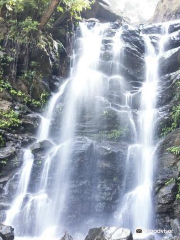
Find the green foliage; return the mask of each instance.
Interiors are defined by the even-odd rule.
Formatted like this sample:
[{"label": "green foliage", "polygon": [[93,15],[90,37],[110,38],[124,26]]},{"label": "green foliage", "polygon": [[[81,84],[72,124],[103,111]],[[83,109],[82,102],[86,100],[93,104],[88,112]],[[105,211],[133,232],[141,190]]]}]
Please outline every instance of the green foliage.
[{"label": "green foliage", "polygon": [[162,129],[162,131],[161,136],[165,136],[169,133],[173,131],[179,127],[180,125],[180,103],[179,105],[180,99],[180,81],[179,79],[176,83],[176,89],[174,98],[176,103],[175,107],[174,105],[171,111],[171,115],[170,118],[171,122],[169,126],[164,126]]},{"label": "green foliage", "polygon": [[165,184],[166,186],[174,182],[176,181],[174,180],[176,179],[172,178],[167,182]]},{"label": "green foliage", "polygon": [[[63,0],[63,2],[65,5],[67,10],[71,12],[73,15],[77,13],[77,12],[81,12],[84,9],[90,8],[90,5],[92,2],[88,0]],[[60,11],[62,11],[62,7],[61,9],[59,8]]]},{"label": "green foliage", "polygon": [[0,147],[5,147],[6,143],[2,135],[0,133]]},{"label": "green foliage", "polygon": [[173,146],[173,147],[168,148],[167,151],[168,151],[176,155],[180,155],[180,147]]},{"label": "green foliage", "polygon": [[0,163],[2,166],[8,165],[7,164],[8,160],[6,158],[5,160],[1,160]]},{"label": "green foliage", "polygon": [[0,128],[3,129],[10,129],[18,127],[21,124],[21,120],[19,118],[19,114],[12,110],[5,110],[7,111],[0,110]]},{"label": "green foliage", "polygon": [[3,92],[4,90],[4,89],[8,91],[12,96],[21,98],[22,102],[25,104],[36,107],[40,108],[44,107],[47,102],[49,95],[49,93],[45,92],[41,94],[40,99],[39,101],[36,100],[31,98],[30,96],[26,94],[21,91],[18,91],[12,87],[12,85],[8,82],[6,82],[2,80],[0,80],[0,92]]},{"label": "green foliage", "polygon": [[114,130],[108,131],[101,131],[97,134],[92,135],[93,137],[102,138],[106,138],[106,139],[118,141],[121,137],[126,137],[129,131],[127,127],[123,128],[119,128]]},{"label": "green foliage", "polygon": [[162,128],[161,136],[164,137],[165,136],[174,130],[172,127],[166,127],[166,126]]},{"label": "green foliage", "polygon": [[177,181],[178,189],[178,193],[176,195],[176,199],[179,200],[180,200],[180,178],[178,178]]},{"label": "green foliage", "polygon": [[[176,195],[176,199],[179,200],[180,200],[180,178],[179,176],[176,180],[176,182],[178,187],[178,191]],[[180,168],[178,168],[179,173],[180,172]]]},{"label": "green foliage", "polygon": [[22,23],[21,21],[19,25],[21,28],[23,33],[28,34],[33,31],[36,31],[38,28],[39,23],[37,21],[33,21],[31,17],[27,17]]}]

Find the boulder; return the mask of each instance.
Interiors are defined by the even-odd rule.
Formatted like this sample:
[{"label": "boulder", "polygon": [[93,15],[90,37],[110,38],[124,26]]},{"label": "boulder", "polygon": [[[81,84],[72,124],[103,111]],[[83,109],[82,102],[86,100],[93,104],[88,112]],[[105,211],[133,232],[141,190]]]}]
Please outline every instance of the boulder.
[{"label": "boulder", "polygon": [[158,210],[160,211],[164,211],[165,210],[166,212],[166,208],[165,206],[172,203],[174,201],[176,194],[176,183],[174,182],[172,183],[171,183],[161,188],[157,195],[158,206]]},{"label": "boulder", "polygon": [[99,5],[99,9],[97,15],[97,17],[101,19],[101,18],[104,19],[109,20],[107,21],[113,22],[117,20],[118,19],[122,20],[123,22],[123,13],[121,11],[113,9],[109,6],[108,6],[105,4],[100,2]]},{"label": "boulder", "polygon": [[39,152],[42,152],[47,151],[53,147],[53,143],[49,142],[51,141],[45,140],[43,141],[42,141],[35,143],[31,146],[32,153],[35,154]]},{"label": "boulder", "polygon": [[87,19],[92,18],[96,18],[102,21],[109,22],[114,22],[118,19],[123,23],[124,21],[129,22],[129,19],[124,17],[123,13],[119,10],[113,8],[109,5],[108,1],[100,0],[96,0],[94,4],[92,5],[91,9],[89,9],[85,11],[82,13],[83,17]]},{"label": "boulder", "polygon": [[90,229],[88,234],[85,239],[86,240],[122,240],[133,240],[132,232],[128,229],[123,228],[111,227],[102,227],[98,228]]},{"label": "boulder", "polygon": [[0,225],[0,237],[4,240],[14,240],[14,229],[12,227],[1,224]]}]

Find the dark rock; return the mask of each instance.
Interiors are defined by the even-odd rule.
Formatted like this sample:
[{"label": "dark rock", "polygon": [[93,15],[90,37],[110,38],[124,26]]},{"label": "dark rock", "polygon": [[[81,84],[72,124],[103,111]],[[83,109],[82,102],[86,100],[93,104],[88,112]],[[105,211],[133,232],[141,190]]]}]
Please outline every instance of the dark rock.
[{"label": "dark rock", "polygon": [[158,160],[157,165],[157,171],[156,175],[157,181],[155,182],[159,185],[157,186],[162,186],[171,179],[174,178],[176,179],[178,177],[179,173],[178,171],[179,161],[178,157],[174,154],[170,153],[172,152],[167,151],[168,148],[175,146],[179,146],[180,142],[180,131],[179,129],[167,135],[166,137],[160,144],[157,151]]},{"label": "dark rock", "polygon": [[170,221],[171,223],[171,227],[173,231],[173,234],[176,236],[180,236],[180,223],[178,219],[174,219]]},{"label": "dark rock", "polygon": [[[4,210],[0,210],[0,222],[4,222],[6,218],[6,211]],[[3,238],[3,240],[4,240],[4,239]]]},{"label": "dark rock", "polygon": [[143,54],[145,50],[145,46],[144,41],[142,37],[139,33],[139,29],[133,29],[135,30],[131,30],[123,31],[123,32],[121,36],[125,43],[133,44],[133,46],[137,48],[141,54]]},{"label": "dark rock", "polygon": [[160,24],[158,25],[143,25],[141,28],[141,30],[143,34],[152,34],[150,35],[155,34],[161,34],[162,32],[162,25]]},{"label": "dark rock", "polygon": [[64,79],[62,77],[52,76],[52,78],[49,84],[50,90],[54,92],[57,92],[59,89],[60,84],[62,83]]},{"label": "dark rock", "polygon": [[128,229],[112,227],[100,227],[102,228],[98,228],[90,229],[88,234],[85,240],[98,240],[96,239],[103,240],[133,240],[132,234],[130,230]]},{"label": "dark rock", "polygon": [[94,4],[92,5],[91,9],[89,9],[85,11],[82,13],[83,17],[87,19],[91,18],[95,18],[99,19],[104,22],[115,22],[118,18],[122,22],[124,21],[129,22],[129,19],[124,16],[122,12],[116,9],[114,9],[106,2],[102,0],[96,0]]},{"label": "dark rock", "polygon": [[37,114],[33,114],[34,113],[30,114],[26,115],[28,116],[23,117],[21,121],[22,121],[22,126],[23,126],[25,131],[27,132],[34,133],[36,132],[40,122],[40,118]]},{"label": "dark rock", "polygon": [[[176,196],[178,193],[178,187],[175,179],[178,179],[179,175],[179,171],[180,163],[178,156],[174,154],[166,149],[176,146],[175,147],[180,145],[180,129],[178,129],[173,132],[167,135],[163,141],[160,144],[157,150],[157,157],[158,161],[156,167],[157,170],[156,173],[155,189],[156,195],[155,200],[156,198],[156,206],[158,218],[157,224],[160,228],[164,225],[170,226],[170,219],[177,218],[180,220],[180,210],[178,206],[178,200],[176,200]],[[164,220],[165,216],[168,219]]]},{"label": "dark rock", "polygon": [[176,22],[173,23],[172,21],[172,24],[170,24],[169,29],[169,33],[171,33],[176,32],[180,30],[180,21]]},{"label": "dark rock", "polygon": [[0,149],[0,161],[3,160],[12,158],[15,154],[16,153],[16,149],[15,148],[10,146],[11,147],[5,147]]},{"label": "dark rock", "polygon": [[3,210],[9,210],[11,206],[10,204],[2,203],[0,203],[0,211]]},{"label": "dark rock", "polygon": [[157,194],[156,198],[158,202],[158,211],[164,212],[164,206],[165,206],[172,203],[174,200],[176,195],[176,191],[177,187],[175,182],[171,183],[161,188]]},{"label": "dark rock", "polygon": [[[175,95],[177,88],[176,84],[180,79],[180,70],[177,71],[169,74],[167,74],[160,78],[159,83],[159,93],[157,97],[158,98],[157,101],[158,108],[160,108],[162,106],[170,105],[171,103],[171,102],[175,96]],[[171,104],[174,105],[174,103]],[[167,110],[166,111],[167,113]]]},{"label": "dark rock", "polygon": [[173,34],[171,34],[166,44],[165,45],[165,49],[166,51],[176,48],[180,47],[180,29],[177,33]]},{"label": "dark rock", "polygon": [[35,153],[47,151],[53,147],[54,146],[53,143],[49,142],[51,141],[45,140],[44,141],[38,142],[32,145],[31,148],[33,154],[37,154]]},{"label": "dark rock", "polygon": [[172,73],[178,70],[179,70],[180,62],[180,47],[179,47],[177,48],[176,48],[172,50],[170,50],[167,52],[160,58],[159,63],[159,71],[161,76],[163,75]]},{"label": "dark rock", "polygon": [[176,199],[173,206],[174,211],[174,215],[180,222],[180,205],[179,200]]},{"label": "dark rock", "polygon": [[118,19],[124,20],[123,19],[123,13],[121,11],[113,9],[109,6],[107,6],[107,5],[100,2],[99,5],[99,7],[97,15],[98,18],[106,19],[108,21],[113,22],[117,20]]},{"label": "dark rock", "polygon": [[26,133],[23,134],[23,133],[18,132],[18,134],[16,133],[17,134],[10,133],[6,133],[5,135],[7,139],[7,141],[13,142],[13,145],[18,148],[21,148],[21,146],[26,147],[30,145],[31,144],[36,141],[36,139],[34,135],[29,133],[28,134]]},{"label": "dark rock", "polygon": [[4,224],[0,224],[0,237],[4,240],[14,240],[14,229],[12,227],[3,225]]},{"label": "dark rock", "polygon": [[157,228],[162,229],[171,229],[170,224],[170,218],[167,213],[156,213],[156,224]]}]

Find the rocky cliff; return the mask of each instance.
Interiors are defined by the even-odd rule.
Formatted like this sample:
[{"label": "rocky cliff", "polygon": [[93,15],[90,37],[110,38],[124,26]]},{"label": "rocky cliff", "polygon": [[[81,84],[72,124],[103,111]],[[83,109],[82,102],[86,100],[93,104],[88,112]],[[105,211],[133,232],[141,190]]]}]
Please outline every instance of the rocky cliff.
[{"label": "rocky cliff", "polygon": [[172,20],[175,20],[180,18],[180,2],[177,0],[160,0],[156,8],[153,18],[152,17],[151,22],[157,23],[158,22],[164,22]]}]

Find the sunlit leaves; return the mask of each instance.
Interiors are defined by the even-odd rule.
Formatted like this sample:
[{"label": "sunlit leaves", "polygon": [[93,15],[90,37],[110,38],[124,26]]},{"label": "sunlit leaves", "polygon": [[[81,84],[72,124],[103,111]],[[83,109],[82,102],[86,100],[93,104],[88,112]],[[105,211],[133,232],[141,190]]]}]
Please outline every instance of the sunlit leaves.
[{"label": "sunlit leaves", "polygon": [[76,13],[78,13],[84,10],[85,9],[90,8],[90,6],[92,3],[92,1],[88,0],[63,0],[64,5],[65,3],[66,9],[66,10],[71,12],[72,15],[76,15]]}]

